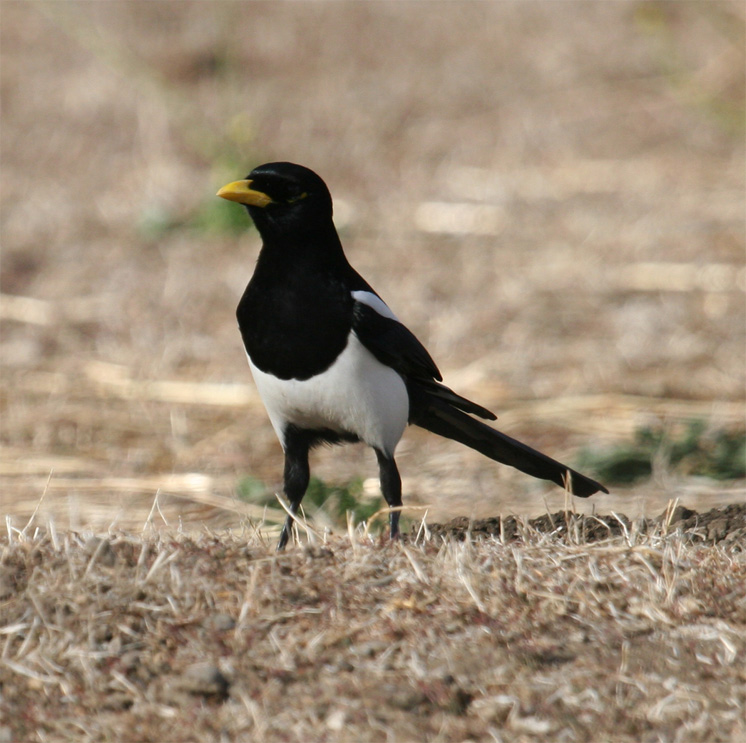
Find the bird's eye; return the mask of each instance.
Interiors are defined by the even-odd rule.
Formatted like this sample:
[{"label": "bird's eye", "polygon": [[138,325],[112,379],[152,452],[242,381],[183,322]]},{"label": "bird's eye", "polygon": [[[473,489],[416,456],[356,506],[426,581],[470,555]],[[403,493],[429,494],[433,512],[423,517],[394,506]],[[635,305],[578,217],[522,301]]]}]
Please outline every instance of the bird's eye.
[{"label": "bird's eye", "polygon": [[303,199],[307,198],[308,194],[307,192],[303,192],[298,195],[289,197],[287,201],[288,204],[293,204]]}]

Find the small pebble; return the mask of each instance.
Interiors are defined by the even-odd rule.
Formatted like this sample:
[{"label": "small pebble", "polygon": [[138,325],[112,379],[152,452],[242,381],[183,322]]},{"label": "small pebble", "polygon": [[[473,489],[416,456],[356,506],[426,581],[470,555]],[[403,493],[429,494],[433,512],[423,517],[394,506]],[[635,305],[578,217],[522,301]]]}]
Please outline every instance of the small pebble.
[{"label": "small pebble", "polygon": [[230,683],[214,663],[207,661],[193,664],[187,667],[177,683],[178,688],[189,693],[197,695],[225,697]]}]

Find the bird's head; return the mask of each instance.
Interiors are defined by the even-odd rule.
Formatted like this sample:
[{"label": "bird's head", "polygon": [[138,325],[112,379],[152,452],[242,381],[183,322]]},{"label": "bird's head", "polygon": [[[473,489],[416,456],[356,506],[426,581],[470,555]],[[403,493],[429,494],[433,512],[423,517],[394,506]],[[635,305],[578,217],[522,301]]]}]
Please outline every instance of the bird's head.
[{"label": "bird's head", "polygon": [[244,179],[227,184],[217,192],[217,196],[245,205],[260,234],[265,237],[271,234],[293,233],[297,230],[308,230],[317,227],[325,228],[332,224],[332,198],[324,181],[313,171],[303,166],[286,162],[276,162],[262,165],[256,168]]}]

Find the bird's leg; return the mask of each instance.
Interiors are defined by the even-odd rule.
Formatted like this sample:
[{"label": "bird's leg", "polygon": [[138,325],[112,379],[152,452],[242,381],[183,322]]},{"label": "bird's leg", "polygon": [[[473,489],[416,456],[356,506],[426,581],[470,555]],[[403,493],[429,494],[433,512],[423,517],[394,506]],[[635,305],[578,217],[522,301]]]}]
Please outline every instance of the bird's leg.
[{"label": "bird's leg", "polygon": [[308,456],[310,447],[308,439],[290,426],[285,433],[284,491],[289,503],[289,508],[292,515],[288,515],[284,524],[277,547],[278,552],[283,550],[288,542],[294,521],[293,517],[297,512],[309,484],[310,474]]},{"label": "bird's leg", "polygon": [[[393,456],[389,456],[382,451],[376,448],[375,450],[379,465],[380,483],[383,496],[390,508],[399,508],[402,504],[402,493],[401,478]],[[392,540],[399,536],[399,528],[400,510],[392,510],[390,513],[390,532]]]}]

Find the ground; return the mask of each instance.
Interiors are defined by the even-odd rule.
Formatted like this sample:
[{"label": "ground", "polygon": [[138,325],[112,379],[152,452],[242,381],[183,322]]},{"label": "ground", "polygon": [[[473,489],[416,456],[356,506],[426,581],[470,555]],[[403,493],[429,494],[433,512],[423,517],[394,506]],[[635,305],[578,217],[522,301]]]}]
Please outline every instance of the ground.
[{"label": "ground", "polygon": [[[650,452],[651,474],[631,482],[608,481],[612,495],[568,502],[563,492],[425,433],[408,430],[398,452],[410,525],[431,524],[431,540],[398,548],[360,538],[358,548],[337,527],[320,553],[272,556],[264,507],[237,496],[246,481],[270,495],[280,487],[281,452],[249,377],[233,314],[260,247],[244,213],[213,194],[260,163],[283,158],[314,167],[332,188],[338,227],[350,260],[432,352],[450,386],[497,412],[499,428],[570,464],[599,463],[649,429],[675,442],[696,424],[705,453],[724,435],[743,441],[746,376],[746,293],[744,125],[745,9],[738,2],[264,3],[28,3],[0,2],[1,187],[0,263],[0,509],[7,520],[1,563],[14,577],[0,607],[2,704],[37,697],[68,708],[58,729],[36,729],[42,707],[27,708],[11,740],[104,739],[160,739],[166,729],[186,741],[191,723],[251,732],[256,740],[302,739],[310,731],[340,738],[349,724],[374,739],[401,728],[399,739],[592,740],[595,728],[625,740],[738,740],[743,734],[743,608],[742,526],[735,526],[746,495],[743,477],[672,460],[667,445]],[[606,544],[599,521],[575,521],[579,543],[554,556],[540,535],[562,523],[557,512],[598,516],[606,525],[643,523],[681,508],[700,513],[693,541],[647,529],[632,541],[614,525]],[[362,446],[318,451],[312,469],[323,482],[342,485],[375,475],[375,460]],[[217,665],[228,686],[213,678],[206,704],[181,705],[155,688],[203,659]],[[49,612],[56,593],[91,622],[89,639],[69,634],[69,619]],[[543,521],[516,543],[499,541],[512,516]],[[653,609],[641,619],[621,605],[621,585]],[[441,543],[468,528],[498,541]],[[547,599],[539,584],[550,579],[576,601]],[[684,574],[691,600],[682,604],[668,577]],[[111,566],[91,557],[89,545],[111,543]],[[211,633],[200,623],[220,614],[236,626]],[[198,582],[151,595],[157,580]],[[334,703],[349,688],[357,701],[350,709]],[[114,705],[98,713],[101,687]],[[288,634],[303,645],[284,654]],[[209,594],[205,576],[225,587]],[[321,668],[325,687],[309,684]]]},{"label": "ground", "polygon": [[453,540],[436,529],[393,543],[371,540],[357,531],[278,554],[249,525],[241,532],[187,536],[177,533],[111,534],[102,538],[33,529],[11,532],[4,545],[0,587],[4,625],[0,737],[12,741],[212,741],[235,740],[278,741],[523,741],[548,740],[624,743],[742,741],[746,732],[746,561],[746,507],[731,506],[717,520],[740,525],[740,534],[693,523],[693,513],[670,511],[655,523],[626,523],[620,538],[606,529],[592,536],[583,518],[561,513],[542,523],[509,522],[493,537],[474,529],[475,540]]}]

